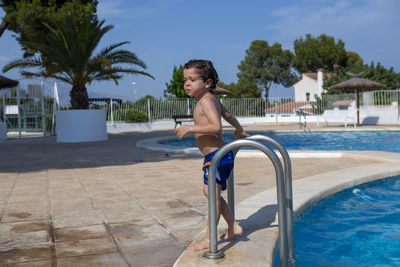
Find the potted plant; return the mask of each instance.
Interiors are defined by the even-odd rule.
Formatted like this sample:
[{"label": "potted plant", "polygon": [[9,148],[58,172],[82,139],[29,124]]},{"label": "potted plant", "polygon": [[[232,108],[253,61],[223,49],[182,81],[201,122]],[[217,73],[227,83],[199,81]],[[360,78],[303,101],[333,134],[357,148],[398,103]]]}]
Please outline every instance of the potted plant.
[{"label": "potted plant", "polygon": [[[146,65],[132,52],[125,50],[116,50],[129,42],[116,43],[102,49],[95,53],[96,48],[104,35],[114,27],[110,25],[103,27],[104,21],[90,21],[89,19],[77,22],[71,17],[67,17],[67,19],[59,23],[54,27],[45,24],[48,33],[37,47],[38,56],[34,55],[8,63],[3,69],[4,72],[16,68],[21,69],[21,75],[28,78],[37,77],[50,78],[71,84],[70,99],[71,109],[58,111],[56,115],[56,133],[58,142],[77,142],[107,140],[106,125],[106,110],[89,110],[89,100],[86,86],[94,81],[113,80],[117,85],[123,74],[145,75],[154,79],[150,74],[134,68],[138,66],[146,70]],[[26,71],[31,68],[38,71]]]}]

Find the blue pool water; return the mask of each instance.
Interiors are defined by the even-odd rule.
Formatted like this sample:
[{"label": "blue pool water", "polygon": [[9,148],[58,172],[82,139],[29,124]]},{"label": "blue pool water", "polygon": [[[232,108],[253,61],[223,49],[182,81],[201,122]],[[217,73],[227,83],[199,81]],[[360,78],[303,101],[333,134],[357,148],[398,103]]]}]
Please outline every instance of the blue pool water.
[{"label": "blue pool water", "polygon": [[[275,133],[264,133],[260,132],[254,133],[252,131],[251,135],[258,134],[266,135],[278,141],[288,150],[372,150],[392,152],[396,152],[400,153],[400,132],[392,131],[347,131],[343,132],[317,132]],[[162,144],[185,147],[197,147],[196,142],[194,138],[183,138],[185,139],[161,142]],[[232,136],[224,136],[225,141],[227,142],[231,141]]]},{"label": "blue pool water", "polygon": [[367,266],[400,266],[400,175],[392,178],[387,178],[348,189],[335,194],[328,198],[322,200],[303,212],[295,221],[294,228],[295,256],[299,267],[314,267],[338,266],[342,267]]}]

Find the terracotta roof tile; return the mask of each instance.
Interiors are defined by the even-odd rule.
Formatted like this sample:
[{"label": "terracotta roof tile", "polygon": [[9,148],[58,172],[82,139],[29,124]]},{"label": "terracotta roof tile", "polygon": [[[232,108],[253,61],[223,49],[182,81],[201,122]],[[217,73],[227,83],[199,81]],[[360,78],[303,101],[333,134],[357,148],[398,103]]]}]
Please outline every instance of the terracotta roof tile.
[{"label": "terracotta roof tile", "polygon": [[339,100],[337,101],[336,101],[332,104],[335,105],[350,105],[356,100]]},{"label": "terracotta roof tile", "polygon": [[[317,73],[302,73],[306,76],[312,79],[317,80]],[[333,76],[333,73],[323,73],[323,76],[324,80],[329,79]]]},{"label": "terracotta roof tile", "polygon": [[278,106],[271,107],[266,109],[265,111],[268,113],[276,113],[274,112],[283,113],[292,113],[292,112],[300,110],[300,107],[305,113],[312,114],[312,108],[310,108],[310,103],[309,101],[305,101],[303,102],[290,102],[278,105]]}]

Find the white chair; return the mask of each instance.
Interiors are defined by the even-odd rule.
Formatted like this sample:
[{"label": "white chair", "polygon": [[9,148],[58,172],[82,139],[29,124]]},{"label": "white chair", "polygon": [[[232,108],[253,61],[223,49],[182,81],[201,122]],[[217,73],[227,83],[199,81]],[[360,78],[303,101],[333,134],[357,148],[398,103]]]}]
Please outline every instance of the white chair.
[{"label": "white chair", "polygon": [[328,126],[328,122],[343,122],[346,128],[348,124],[353,124],[355,128],[356,126],[356,112],[354,109],[350,109],[342,110],[335,109],[333,110],[325,110],[323,114],[321,116],[317,117],[317,125],[319,128],[319,123],[320,119],[324,120],[326,125],[327,126]]}]

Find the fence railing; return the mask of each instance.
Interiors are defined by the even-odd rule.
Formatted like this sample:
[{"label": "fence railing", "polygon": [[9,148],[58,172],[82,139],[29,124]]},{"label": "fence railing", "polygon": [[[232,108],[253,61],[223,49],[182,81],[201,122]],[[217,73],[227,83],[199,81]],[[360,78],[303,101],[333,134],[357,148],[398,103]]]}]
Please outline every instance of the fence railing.
[{"label": "fence railing", "polygon": [[[356,110],[356,93],[351,94],[329,95],[325,95],[316,98],[316,101],[297,101],[293,98],[276,97],[272,97],[267,100],[258,98],[221,98],[220,101],[234,116],[247,118],[279,116],[283,117],[298,116],[301,112],[311,116],[323,115],[326,111],[339,110]],[[146,122],[150,121],[171,119],[173,115],[185,115],[192,114],[196,103],[196,99],[158,99],[148,98],[133,102],[125,102],[121,104],[114,102],[112,106],[103,106],[107,111],[107,120],[115,122]],[[362,109],[371,111],[380,109],[384,106],[390,112],[395,112],[398,116],[399,112],[398,106],[400,94],[399,89],[392,91],[373,91],[360,94],[360,104]],[[398,108],[394,111],[395,106]]]},{"label": "fence railing", "polygon": [[[192,114],[197,101],[198,100],[192,98],[188,99],[155,99],[149,98],[147,99],[142,99],[136,102],[125,102],[120,104],[113,102],[112,106],[103,105],[102,107],[107,109],[107,120],[115,122],[141,122],[159,120],[171,119],[173,115],[188,115]],[[265,100],[259,98],[249,99],[242,98],[238,99],[227,98],[220,100],[227,109],[233,114],[238,117],[264,117],[267,104]]]},{"label": "fence railing", "polygon": [[19,132],[20,136],[22,132],[28,133],[31,132],[40,132],[44,134],[50,134],[55,132],[55,119],[54,114],[58,107],[57,102],[54,97],[54,83],[47,83],[38,81],[36,84],[26,84],[23,82],[16,88],[0,91],[0,121],[6,123],[7,131],[10,132]]},{"label": "fence railing", "polygon": [[[1,104],[0,113],[2,121],[6,122],[8,132],[17,132],[20,126],[23,132],[33,132],[54,133],[54,102],[52,98],[43,98],[39,99],[29,98],[20,98],[18,103],[17,97],[10,97],[5,99],[4,103]],[[21,125],[18,122],[20,117]]]},{"label": "fence railing", "polygon": [[117,122],[145,122],[157,120],[171,119],[173,115],[188,115],[192,114],[196,103],[196,99],[153,99],[150,98],[146,99],[142,99],[135,102],[124,102],[120,104],[113,102],[112,106],[101,106],[107,109],[107,120]]},{"label": "fence railing", "polygon": [[[293,121],[297,121],[296,117],[303,113],[309,116],[322,116],[336,112],[353,111],[357,110],[355,93],[336,95],[324,95],[320,97],[316,97],[316,101],[297,101],[293,98],[281,97],[272,97],[267,100],[259,98],[220,98],[221,103],[235,116],[241,118],[253,118],[272,117],[276,118],[293,117]],[[8,131],[16,131],[18,127],[18,116],[20,116],[20,126],[24,132],[33,132],[54,133],[54,113],[59,107],[55,105],[56,101],[51,95],[51,88],[47,88],[50,94],[31,97],[26,90],[20,90],[20,96],[0,94],[0,121],[6,121]],[[102,108],[107,110],[107,122],[116,123],[148,122],[171,119],[173,115],[189,115],[193,113],[197,100],[193,98],[181,99],[142,98],[134,102],[109,101],[113,104],[100,104],[92,103],[91,108]],[[384,123],[399,123],[400,107],[400,90],[366,91],[360,94],[360,114],[365,116],[387,118],[378,120]],[[28,89],[33,93],[35,88]],[[69,107],[60,107],[68,110]]]},{"label": "fence railing", "polygon": [[0,122],[6,122],[7,132],[18,132],[20,136],[22,132],[27,133],[34,132],[46,134],[51,134],[55,132],[55,111],[59,108],[58,101],[58,93],[57,86],[54,82],[37,80],[26,80],[22,79],[16,88],[0,89]]}]

